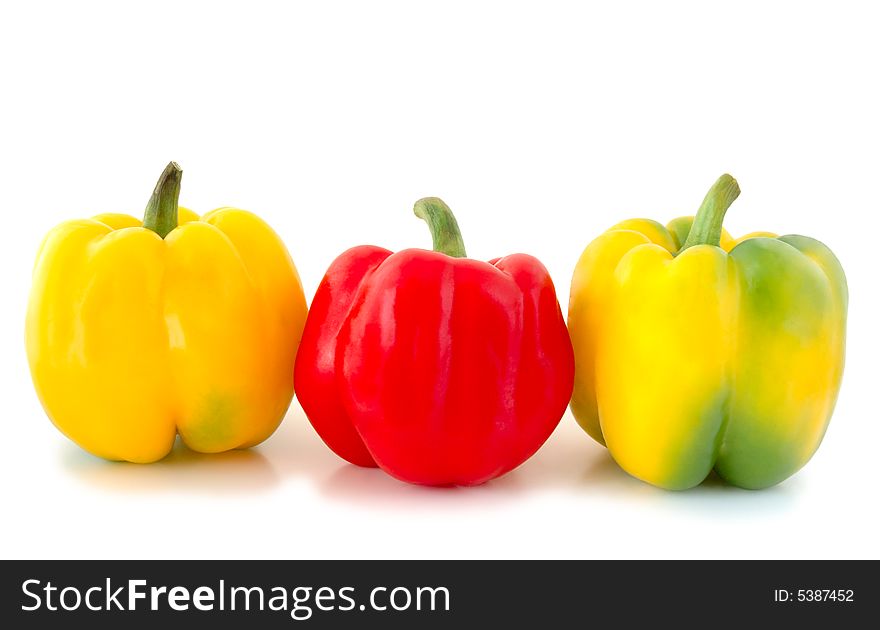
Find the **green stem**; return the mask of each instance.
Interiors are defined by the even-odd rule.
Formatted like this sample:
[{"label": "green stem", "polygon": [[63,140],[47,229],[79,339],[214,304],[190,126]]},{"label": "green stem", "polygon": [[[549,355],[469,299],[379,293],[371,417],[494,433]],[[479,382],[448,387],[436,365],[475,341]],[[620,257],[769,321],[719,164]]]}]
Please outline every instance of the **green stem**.
[{"label": "green stem", "polygon": [[166,166],[157,183],[150,199],[146,207],[144,215],[143,226],[155,232],[164,239],[167,234],[178,226],[178,200],[181,186],[182,170],[177,163],[172,161]]},{"label": "green stem", "polygon": [[695,245],[705,244],[719,246],[722,230],[723,219],[727,210],[740,193],[740,189],[736,180],[728,174],[723,174],[714,184],[706,195],[694,219],[686,240],[680,251]]},{"label": "green stem", "polygon": [[451,210],[441,199],[434,197],[419,199],[414,206],[414,212],[416,216],[422,219],[428,224],[433,239],[433,250],[457,258],[466,257],[465,247],[458,224]]}]

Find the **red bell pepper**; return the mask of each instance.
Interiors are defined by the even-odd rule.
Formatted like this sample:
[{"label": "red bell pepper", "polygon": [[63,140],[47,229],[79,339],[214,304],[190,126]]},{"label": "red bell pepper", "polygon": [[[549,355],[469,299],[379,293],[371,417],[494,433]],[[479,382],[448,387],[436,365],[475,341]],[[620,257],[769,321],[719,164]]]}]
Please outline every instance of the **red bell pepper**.
[{"label": "red bell pepper", "polygon": [[314,297],[295,362],[296,394],[310,421],[327,445],[342,458],[360,466],[377,466],[403,481],[432,485],[476,485],[497,477],[523,463],[545,442],[559,422],[572,394],[574,363],[571,343],[548,271],[536,258],[519,253],[485,263],[467,258],[457,223],[449,208],[440,199],[428,198],[415,203],[415,214],[429,223],[435,250],[407,249],[396,253],[374,246],[358,246],[343,253],[331,264]]}]

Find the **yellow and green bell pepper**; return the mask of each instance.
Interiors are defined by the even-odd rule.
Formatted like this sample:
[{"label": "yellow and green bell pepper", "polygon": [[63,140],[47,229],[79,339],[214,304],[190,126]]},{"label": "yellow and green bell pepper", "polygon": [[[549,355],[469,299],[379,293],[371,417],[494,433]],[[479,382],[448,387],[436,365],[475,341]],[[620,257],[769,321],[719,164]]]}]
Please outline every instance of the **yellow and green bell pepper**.
[{"label": "yellow and green bell pepper", "polygon": [[107,459],[150,463],[168,454],[178,433],[191,450],[218,452],[257,444],[271,435],[282,419],[292,398],[294,360],[307,311],[299,276],[283,243],[270,227],[251,212],[221,207],[201,217],[177,205],[181,176],[180,168],[172,162],[162,175],[141,221],[124,214],[107,214],[60,224],[45,237],[36,261],[26,323],[26,348],[36,390],[49,417],[63,433],[89,452]]},{"label": "yellow and green bell pepper", "polygon": [[682,217],[665,226],[647,219],[625,220],[594,240],[581,255],[572,280],[568,323],[576,356],[576,375],[571,407],[576,419],[588,434],[605,445],[622,468],[635,477],[664,488],[685,489],[699,484],[713,471],[732,484],[746,488],[765,488],[788,478],[809,460],[822,440],[837,397],[844,361],[847,284],[841,265],[829,249],[814,238],[754,233],[735,240],[721,227],[724,214],[740,192],[735,179],[725,174],[711,188],[695,218]]}]

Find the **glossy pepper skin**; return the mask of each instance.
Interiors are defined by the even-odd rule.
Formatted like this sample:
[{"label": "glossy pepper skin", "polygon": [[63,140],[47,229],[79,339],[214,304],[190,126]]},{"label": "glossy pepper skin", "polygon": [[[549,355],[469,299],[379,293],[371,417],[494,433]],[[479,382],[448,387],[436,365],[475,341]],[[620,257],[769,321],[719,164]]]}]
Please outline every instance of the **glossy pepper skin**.
[{"label": "glossy pepper skin", "polygon": [[560,420],[571,394],[574,370],[572,348],[550,276],[539,260],[519,253],[485,263],[467,259],[455,219],[448,207],[435,197],[416,202],[415,213],[427,221],[433,233],[435,251],[408,249],[395,253],[373,246],[356,247],[343,253],[331,264],[314,297],[296,363],[297,395],[310,421],[328,446],[341,457],[359,466],[378,466],[401,481],[429,485],[475,485],[500,476],[524,462],[545,442]]},{"label": "glossy pepper skin", "polygon": [[146,463],[161,459],[171,450],[177,433],[192,450],[210,453],[251,446],[269,437],[281,421],[293,395],[293,361],[307,312],[299,277],[284,244],[268,225],[251,213],[230,208],[217,209],[201,217],[177,205],[181,171],[172,162],[161,177],[146,212],[144,223],[128,215],[110,214],[62,223],[46,236],[36,261],[26,323],[26,343],[33,381],[45,411],[58,428],[86,451],[107,459]]},{"label": "glossy pepper skin", "polygon": [[607,446],[615,460],[631,475],[663,488],[686,489],[701,483],[712,470],[733,485],[756,490],[781,482],[801,468],[818,448],[830,419],[840,384],[844,360],[847,285],[841,265],[826,245],[807,237],[754,233],[735,240],[721,228],[724,213],[740,192],[736,181],[726,174],[712,187],[696,217],[677,218],[666,227],[647,219],[626,220],[594,240],[584,251],[574,271],[568,321],[576,357],[576,380],[571,407],[577,421],[593,438]]}]

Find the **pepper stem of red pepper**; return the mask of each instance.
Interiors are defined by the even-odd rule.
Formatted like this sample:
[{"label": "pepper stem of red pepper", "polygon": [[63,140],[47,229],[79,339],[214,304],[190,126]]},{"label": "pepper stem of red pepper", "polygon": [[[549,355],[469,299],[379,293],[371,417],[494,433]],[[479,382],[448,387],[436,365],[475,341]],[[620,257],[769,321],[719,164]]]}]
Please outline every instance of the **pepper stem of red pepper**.
[{"label": "pepper stem of red pepper", "polygon": [[740,193],[740,189],[736,180],[730,174],[723,174],[714,184],[706,195],[694,219],[686,240],[679,253],[694,245],[704,244],[719,246],[722,232],[722,223],[727,210]]},{"label": "pepper stem of red pepper", "polygon": [[157,183],[150,199],[146,207],[144,215],[143,226],[155,232],[164,239],[167,234],[178,226],[178,204],[182,175],[182,170],[177,163],[172,161],[166,166]]},{"label": "pepper stem of red pepper", "polygon": [[466,257],[465,247],[458,224],[451,210],[441,199],[434,197],[419,199],[414,206],[414,212],[416,216],[422,219],[428,224],[433,239],[433,250],[454,257],[461,258]]}]

